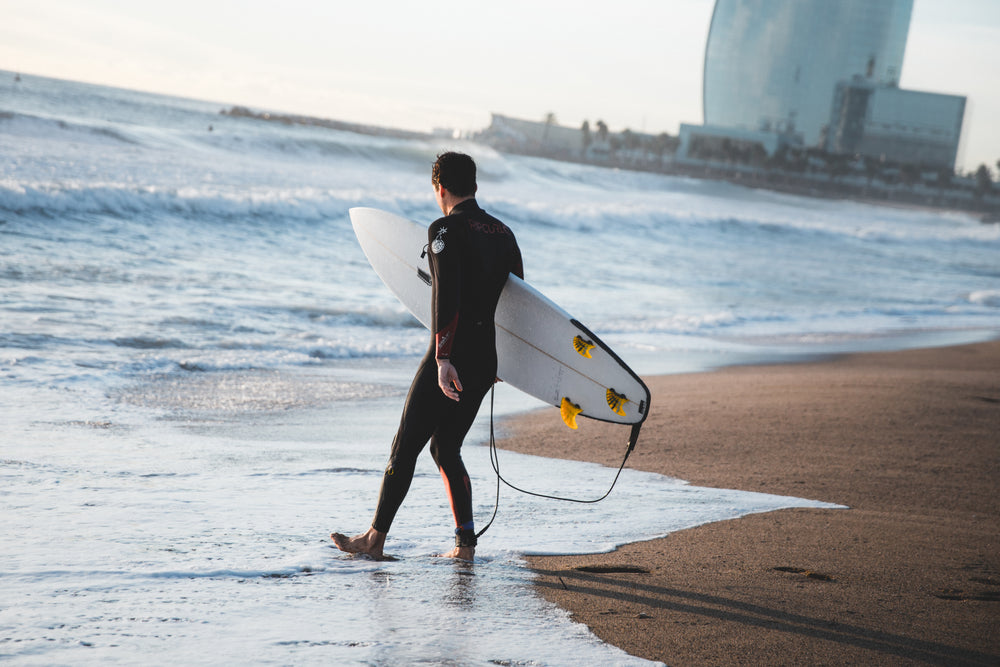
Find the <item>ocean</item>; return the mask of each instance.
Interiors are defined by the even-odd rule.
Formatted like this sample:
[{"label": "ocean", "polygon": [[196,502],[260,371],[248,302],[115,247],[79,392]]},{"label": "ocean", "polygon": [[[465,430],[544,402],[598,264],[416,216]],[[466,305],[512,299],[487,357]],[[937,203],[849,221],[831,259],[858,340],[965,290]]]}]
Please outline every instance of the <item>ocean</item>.
[{"label": "ocean", "polygon": [[[479,163],[480,204],[510,225],[522,246],[527,280],[587,325],[643,375],[700,371],[733,364],[793,361],[838,353],[963,343],[994,338],[1000,331],[1000,229],[964,214],[793,196],[714,182],[506,155],[468,140],[390,138],[220,115],[225,102],[207,102],[0,72],[0,561],[0,658],[20,664],[148,663],[545,665],[648,664],[604,643],[533,592],[525,554],[598,552],[705,523],[788,507],[839,507],[831,502],[691,486],[684,481],[627,469],[608,500],[581,507],[502,491],[498,515],[470,565],[435,558],[451,541],[451,513],[430,457],[425,455],[386,549],[399,560],[381,563],[346,556],[330,547],[330,531],[359,532],[368,526],[400,407],[428,335],[381,284],[354,239],[347,210],[369,205],[428,222],[439,216],[430,187],[429,166],[442,149],[468,151]],[[614,469],[499,452],[505,477],[537,491],[591,497],[604,493]],[[496,481],[488,458],[489,411],[484,409],[465,446],[480,526],[492,515]],[[537,402],[501,384],[495,397],[498,418],[541,407]]]}]

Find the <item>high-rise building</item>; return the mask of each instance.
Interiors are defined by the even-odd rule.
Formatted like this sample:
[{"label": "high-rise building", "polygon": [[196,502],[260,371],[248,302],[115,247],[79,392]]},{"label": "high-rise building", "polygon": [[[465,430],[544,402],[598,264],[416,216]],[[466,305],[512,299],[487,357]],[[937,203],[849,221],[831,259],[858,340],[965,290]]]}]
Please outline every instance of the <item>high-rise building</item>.
[{"label": "high-rise building", "polygon": [[823,131],[829,121],[836,83],[859,76],[885,86],[899,83],[913,0],[717,0],[706,46],[703,88],[704,124],[798,136],[807,147],[824,143]]},{"label": "high-rise building", "polygon": [[772,155],[783,146],[819,147],[831,152],[872,157],[883,161],[906,162],[954,168],[965,108],[965,97],[903,90],[898,87],[914,0],[716,0],[706,47],[703,88],[704,125],[682,125],[677,159],[683,162],[718,160],[760,164],[763,155]]}]

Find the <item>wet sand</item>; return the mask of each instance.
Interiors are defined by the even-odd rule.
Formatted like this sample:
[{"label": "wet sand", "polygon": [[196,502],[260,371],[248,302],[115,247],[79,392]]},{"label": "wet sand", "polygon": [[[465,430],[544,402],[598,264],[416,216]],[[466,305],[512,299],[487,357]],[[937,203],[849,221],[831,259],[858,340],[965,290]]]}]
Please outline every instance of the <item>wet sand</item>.
[{"label": "wet sand", "polygon": [[[649,381],[653,408],[629,465],[696,484],[794,496],[847,505],[845,510],[793,509],[706,525],[599,555],[531,558],[529,564],[539,572],[538,590],[608,642],[636,655],[674,665],[934,664],[939,665],[1000,665],[1000,341],[957,347],[845,356],[817,363],[731,368],[709,373],[655,377]],[[565,428],[553,408],[508,421],[500,447],[540,455],[619,465],[629,429],[585,420],[577,433]]]}]

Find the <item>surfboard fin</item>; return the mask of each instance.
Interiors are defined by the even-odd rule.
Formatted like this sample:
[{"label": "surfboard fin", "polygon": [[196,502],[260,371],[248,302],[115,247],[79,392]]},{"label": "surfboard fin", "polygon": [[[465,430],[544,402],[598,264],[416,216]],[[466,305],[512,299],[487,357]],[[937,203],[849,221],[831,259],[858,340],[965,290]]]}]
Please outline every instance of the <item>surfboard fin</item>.
[{"label": "surfboard fin", "polygon": [[607,403],[610,409],[620,416],[625,416],[624,404],[628,402],[627,396],[617,393],[614,389],[610,388],[606,392],[606,397]]},{"label": "surfboard fin", "polygon": [[572,403],[566,396],[562,400],[560,408],[562,418],[568,427],[575,430],[578,428],[576,418],[582,411],[581,407]]},{"label": "surfboard fin", "polygon": [[573,344],[576,351],[582,356],[586,358],[592,358],[590,351],[595,347],[594,343],[585,339],[578,335],[573,338]]}]

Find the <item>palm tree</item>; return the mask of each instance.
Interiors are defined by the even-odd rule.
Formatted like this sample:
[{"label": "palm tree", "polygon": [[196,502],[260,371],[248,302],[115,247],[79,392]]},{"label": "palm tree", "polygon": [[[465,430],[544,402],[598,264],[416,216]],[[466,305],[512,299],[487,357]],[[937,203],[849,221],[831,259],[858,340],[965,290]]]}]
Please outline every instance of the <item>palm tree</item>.
[{"label": "palm tree", "polygon": [[990,192],[992,188],[992,181],[989,168],[985,164],[981,164],[975,172],[975,177],[976,185],[975,192],[976,196],[980,197],[985,194]]},{"label": "palm tree", "polygon": [[626,148],[632,150],[638,148],[639,140],[636,134],[627,127],[622,133],[623,142]]},{"label": "palm tree", "polygon": [[549,128],[557,123],[556,116],[554,112],[546,113],[544,122],[545,124],[545,128],[543,132],[543,136],[542,141],[543,146],[547,143],[547,139],[549,131]]},{"label": "palm tree", "polygon": [[598,120],[596,124],[598,129],[598,137],[602,142],[607,140],[609,131],[608,130],[608,126],[602,120]]}]

